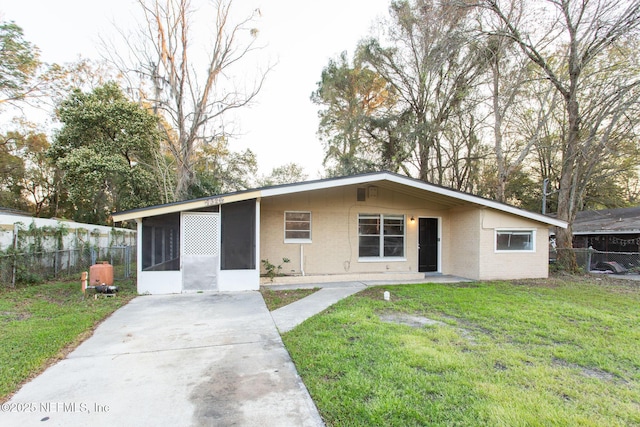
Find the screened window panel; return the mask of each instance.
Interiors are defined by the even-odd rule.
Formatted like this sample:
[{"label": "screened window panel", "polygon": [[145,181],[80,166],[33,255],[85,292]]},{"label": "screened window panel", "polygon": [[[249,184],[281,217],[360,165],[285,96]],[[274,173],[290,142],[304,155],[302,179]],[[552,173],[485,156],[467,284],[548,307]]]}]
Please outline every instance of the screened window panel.
[{"label": "screened window panel", "polygon": [[180,266],[180,244],[179,240],[180,220],[180,214],[167,214],[143,219],[142,236],[142,271],[154,271],[179,270]]},{"label": "screened window panel", "polygon": [[256,202],[254,198],[250,200],[226,204],[221,209],[221,270],[250,270],[256,268]]}]

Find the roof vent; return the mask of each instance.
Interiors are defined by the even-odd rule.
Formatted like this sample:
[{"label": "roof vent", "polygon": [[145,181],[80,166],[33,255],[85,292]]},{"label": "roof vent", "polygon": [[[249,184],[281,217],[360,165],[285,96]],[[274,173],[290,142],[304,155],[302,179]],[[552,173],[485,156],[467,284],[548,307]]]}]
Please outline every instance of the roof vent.
[{"label": "roof vent", "polygon": [[368,197],[371,198],[377,198],[378,192],[378,187],[374,186],[370,186],[369,188],[368,186]]}]

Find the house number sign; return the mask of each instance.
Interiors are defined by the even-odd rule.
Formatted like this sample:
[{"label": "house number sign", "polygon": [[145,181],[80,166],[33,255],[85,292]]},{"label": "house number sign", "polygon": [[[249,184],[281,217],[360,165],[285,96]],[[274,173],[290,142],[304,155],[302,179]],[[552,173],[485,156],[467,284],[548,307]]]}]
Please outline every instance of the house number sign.
[{"label": "house number sign", "polygon": [[222,197],[216,197],[218,198],[214,198],[205,200],[205,205],[207,206],[211,206],[220,205],[224,203],[224,198]]}]

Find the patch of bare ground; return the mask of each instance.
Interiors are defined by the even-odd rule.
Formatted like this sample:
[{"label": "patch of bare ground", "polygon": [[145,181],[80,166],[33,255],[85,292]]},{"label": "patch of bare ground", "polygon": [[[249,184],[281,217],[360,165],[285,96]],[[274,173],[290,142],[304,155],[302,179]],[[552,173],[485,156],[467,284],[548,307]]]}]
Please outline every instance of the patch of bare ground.
[{"label": "patch of bare ground", "polygon": [[417,328],[419,328],[426,325],[431,326],[447,326],[443,322],[431,319],[421,316],[417,316],[411,315],[404,313],[386,313],[378,316],[382,322],[389,323],[394,323],[401,324]]},{"label": "patch of bare ground", "polygon": [[[393,323],[400,324],[416,328],[420,328],[426,326],[447,327],[451,327],[447,323],[422,316],[411,315],[406,313],[394,312],[387,312],[378,316],[381,321],[385,323]],[[477,343],[475,337],[471,331],[467,329],[458,327],[456,329],[462,338],[468,341],[470,345],[475,345]]]},{"label": "patch of bare ground", "polygon": [[0,313],[0,321],[8,322],[15,321],[19,321],[27,319],[31,317],[31,314],[27,312],[7,311],[3,311],[1,312]]},{"label": "patch of bare ground", "polygon": [[624,380],[613,374],[597,368],[592,368],[586,367],[557,358],[554,358],[552,362],[554,365],[576,370],[583,376],[589,378],[593,378],[598,379],[603,381],[616,382],[625,382]]}]

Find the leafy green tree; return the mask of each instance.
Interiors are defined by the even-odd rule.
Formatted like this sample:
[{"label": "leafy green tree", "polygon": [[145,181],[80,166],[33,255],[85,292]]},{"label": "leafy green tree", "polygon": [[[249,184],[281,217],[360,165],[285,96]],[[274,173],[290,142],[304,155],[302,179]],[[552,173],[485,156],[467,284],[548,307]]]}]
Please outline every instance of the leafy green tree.
[{"label": "leafy green tree", "polygon": [[289,163],[272,169],[270,175],[263,177],[258,182],[259,186],[266,186],[277,185],[300,182],[304,181],[309,177],[304,171],[303,167],[295,163]]},{"label": "leafy green tree", "polygon": [[396,159],[392,148],[400,142],[399,138],[394,139],[393,113],[390,109],[396,104],[397,100],[390,84],[380,75],[355,60],[351,67],[344,51],[337,60],[331,59],[323,71],[317,90],[310,96],[313,102],[323,108],[319,113],[320,120],[318,133],[325,146],[325,158],[323,163],[328,176],[344,176],[374,170],[387,159]]},{"label": "leafy green tree", "polygon": [[116,84],[109,83],[86,94],[76,89],[58,108],[59,119],[63,125],[48,153],[62,173],[62,181],[74,210],[65,213],[76,220],[100,224],[107,224],[112,211],[123,210],[160,203],[162,198],[158,175],[154,166],[160,143],[157,118],[146,109],[127,99]]},{"label": "leafy green tree", "polygon": [[194,166],[195,177],[187,193],[193,198],[197,198],[252,188],[257,171],[257,162],[255,154],[249,149],[242,152],[234,152],[229,149],[228,140],[222,136],[202,143],[196,148],[196,162]]},{"label": "leafy green tree", "polygon": [[[38,48],[24,38],[22,28],[13,22],[0,22],[0,107],[7,106],[23,107],[27,103],[34,106],[52,108],[60,98],[61,89],[68,95],[69,87],[64,83],[79,75],[81,69],[86,67],[89,61],[81,60],[77,63],[64,66],[56,64],[47,64],[40,61]],[[100,78],[101,74],[93,73],[94,78]]]},{"label": "leafy green tree", "polygon": [[22,136],[14,132],[10,132],[2,136],[0,143],[0,206],[17,209],[26,210],[28,205],[23,196],[21,183],[25,175],[25,166],[23,158],[20,155]]},{"label": "leafy green tree", "polygon": [[13,22],[0,22],[0,106],[4,103],[12,103],[16,101],[23,100],[32,89],[32,79],[35,75],[37,70],[40,65],[39,57],[39,53],[36,47],[28,41],[24,40],[22,28],[17,25]]},{"label": "leafy green tree", "polygon": [[55,171],[51,162],[46,155],[49,144],[47,137],[44,133],[39,132],[30,124],[22,122],[17,128],[0,136],[0,206],[12,208],[30,212],[36,216],[49,215],[54,185]]}]

